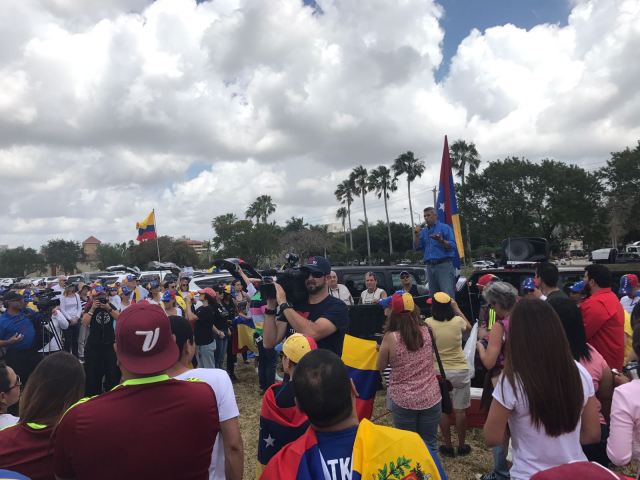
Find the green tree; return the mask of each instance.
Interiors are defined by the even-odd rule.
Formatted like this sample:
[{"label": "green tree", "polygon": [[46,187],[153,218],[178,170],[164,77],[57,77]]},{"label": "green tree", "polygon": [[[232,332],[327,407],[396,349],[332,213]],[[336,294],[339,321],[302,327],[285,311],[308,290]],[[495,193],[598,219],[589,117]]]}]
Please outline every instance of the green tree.
[{"label": "green tree", "polygon": [[351,177],[350,177],[338,184],[337,188],[334,193],[337,199],[341,204],[346,205],[349,228],[350,250],[353,250],[353,238],[352,234],[351,211],[351,204],[353,203],[356,187]]},{"label": "green tree", "polygon": [[346,250],[347,246],[346,220],[348,213],[346,208],[345,207],[341,207],[337,209],[336,214],[336,219],[340,220],[343,229],[345,250]]},{"label": "green tree", "polygon": [[605,193],[612,218],[615,217],[615,222],[620,232],[612,232],[612,236],[615,240],[618,233],[622,236],[625,242],[640,240],[640,227],[637,221],[637,213],[640,209],[640,140],[634,149],[627,148],[619,152],[613,152],[605,167],[600,170],[600,175],[604,180]]},{"label": "green tree", "polygon": [[395,159],[393,164],[392,169],[396,178],[402,175],[406,175],[407,179],[407,183],[409,206],[411,220],[412,232],[415,226],[412,207],[411,192],[410,187],[412,182],[417,178],[421,177],[425,170],[425,164],[422,160],[415,158],[413,151],[407,151]]},{"label": "green tree", "polygon": [[384,202],[389,244],[389,253],[393,255],[393,248],[387,201],[390,195],[389,192],[393,192],[397,190],[397,178],[393,176],[391,170],[385,166],[380,166],[373,170],[372,170],[368,178],[369,188],[375,192],[378,198],[383,198]]},{"label": "green tree", "polygon": [[368,260],[370,263],[371,249],[369,231],[369,227],[366,206],[366,194],[369,188],[368,177],[368,173],[366,168],[361,165],[353,169],[350,175],[354,184],[356,185],[355,195],[362,198],[364,215],[364,222],[366,233],[367,255]]},{"label": "green tree", "polygon": [[253,226],[251,221],[247,220],[238,220],[236,216],[232,213],[228,213],[214,218],[212,224],[215,234],[213,238],[213,246],[216,251],[218,256],[229,257],[238,257],[242,255],[242,245]]},{"label": "green tree", "polygon": [[[480,165],[480,158],[476,147],[473,142],[468,143],[461,139],[459,139],[450,146],[450,153],[452,168],[456,170],[456,174],[461,178],[462,193],[465,191],[465,177],[467,170],[471,173],[475,173]],[[463,211],[463,219],[464,221],[468,256],[471,256],[471,242],[468,222],[465,219],[467,212]]]},{"label": "green tree", "polygon": [[98,261],[98,268],[103,269],[109,266],[124,264],[128,263],[127,247],[125,243],[119,244],[113,244],[103,243],[97,246],[96,254]]},{"label": "green tree", "polygon": [[75,272],[76,264],[81,258],[82,249],[79,242],[72,241],[68,241],[61,239],[55,239],[50,241],[40,249],[45,259],[46,263],[52,267],[59,267],[67,274],[71,274]]},{"label": "green tree", "polygon": [[[172,262],[180,266],[193,266],[198,264],[198,256],[194,249],[188,245],[182,240],[177,240],[167,236],[158,237],[158,243],[162,256],[163,262]],[[129,251],[131,259],[131,263],[144,270],[151,261],[157,261],[157,249],[155,241],[144,241],[132,247]]]},{"label": "green tree", "polygon": [[285,222],[284,232],[297,231],[303,230],[308,227],[308,224],[304,222],[304,217],[297,217],[293,216]]},{"label": "green tree", "polygon": [[267,195],[261,195],[248,207],[245,213],[246,218],[256,218],[256,223],[260,223],[261,220],[263,223],[267,223],[268,216],[274,213],[276,209],[276,204],[273,203],[271,196]]},{"label": "green tree", "polygon": [[46,261],[42,255],[32,248],[17,247],[0,252],[0,277],[23,277],[31,273],[40,272],[46,268]]}]

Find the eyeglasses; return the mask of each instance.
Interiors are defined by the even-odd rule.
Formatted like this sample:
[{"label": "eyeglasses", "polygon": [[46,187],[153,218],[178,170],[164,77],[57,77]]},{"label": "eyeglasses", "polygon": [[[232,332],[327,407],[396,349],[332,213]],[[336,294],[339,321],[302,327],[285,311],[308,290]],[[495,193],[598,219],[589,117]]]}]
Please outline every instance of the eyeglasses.
[{"label": "eyeglasses", "polygon": [[18,387],[18,388],[22,386],[21,380],[19,375],[16,375],[16,383],[8,388],[5,393],[7,393],[14,389],[14,388]]},{"label": "eyeglasses", "polygon": [[305,278],[307,278],[310,276],[312,276],[314,278],[321,278],[325,276],[326,275],[322,272],[308,270]]}]

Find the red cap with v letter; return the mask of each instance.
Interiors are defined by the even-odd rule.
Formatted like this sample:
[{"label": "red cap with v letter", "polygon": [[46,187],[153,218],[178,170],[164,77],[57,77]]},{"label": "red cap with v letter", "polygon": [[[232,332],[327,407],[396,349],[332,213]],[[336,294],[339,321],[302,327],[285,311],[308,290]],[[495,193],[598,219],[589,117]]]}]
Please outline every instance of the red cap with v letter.
[{"label": "red cap with v letter", "polygon": [[146,375],[164,372],[177,362],[179,354],[177,345],[172,335],[169,318],[160,306],[146,302],[142,302],[130,306],[118,317],[116,328],[116,342],[118,359],[124,368],[137,375]]}]

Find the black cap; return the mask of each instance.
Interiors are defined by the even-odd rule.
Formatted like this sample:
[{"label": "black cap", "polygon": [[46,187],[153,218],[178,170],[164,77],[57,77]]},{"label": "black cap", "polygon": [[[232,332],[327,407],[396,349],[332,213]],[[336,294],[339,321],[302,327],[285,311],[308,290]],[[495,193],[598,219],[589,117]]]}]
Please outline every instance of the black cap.
[{"label": "black cap", "polygon": [[23,296],[18,293],[14,291],[9,291],[3,296],[3,300],[7,302],[23,300]]}]

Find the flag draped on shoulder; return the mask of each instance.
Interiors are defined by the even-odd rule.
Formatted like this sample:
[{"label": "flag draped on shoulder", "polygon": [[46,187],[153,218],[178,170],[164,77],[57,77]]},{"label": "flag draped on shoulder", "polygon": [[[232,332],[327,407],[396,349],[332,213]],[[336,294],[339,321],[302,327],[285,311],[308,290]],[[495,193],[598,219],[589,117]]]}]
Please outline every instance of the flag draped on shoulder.
[{"label": "flag draped on shoulder", "polygon": [[157,238],[156,228],[155,221],[155,212],[152,210],[146,218],[142,221],[137,223],[136,227],[138,231],[137,241],[143,241]]},{"label": "flag draped on shoulder", "polygon": [[376,340],[369,340],[346,334],[344,339],[342,355],[342,359],[355,386],[359,396],[356,400],[356,407],[358,419],[371,418],[373,411],[375,396],[380,380],[380,374],[376,367],[377,356],[378,354]]},{"label": "flag draped on shoulder", "polygon": [[439,183],[437,201],[437,211],[439,221],[452,227],[454,233],[457,250],[454,259],[454,265],[459,269],[460,263],[460,258],[464,258],[465,253],[462,238],[461,228],[456,199],[447,135],[445,136]]},{"label": "flag draped on shoulder", "polygon": [[297,407],[290,382],[286,381],[285,383],[277,383],[268,388],[263,396],[260,415],[259,443],[257,453],[258,464],[257,469],[259,475],[271,458],[277,454],[284,446],[299,438],[307,430],[309,423],[307,416]]}]

